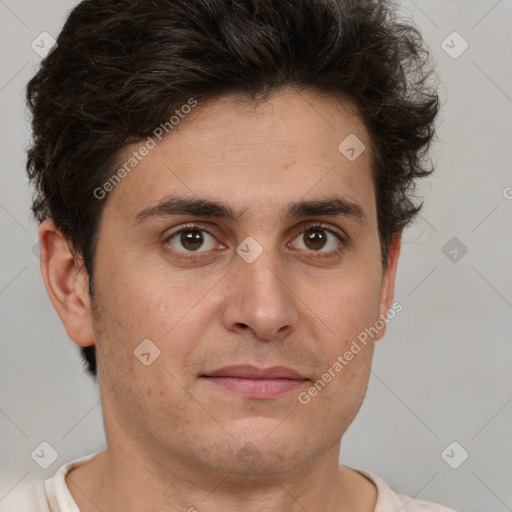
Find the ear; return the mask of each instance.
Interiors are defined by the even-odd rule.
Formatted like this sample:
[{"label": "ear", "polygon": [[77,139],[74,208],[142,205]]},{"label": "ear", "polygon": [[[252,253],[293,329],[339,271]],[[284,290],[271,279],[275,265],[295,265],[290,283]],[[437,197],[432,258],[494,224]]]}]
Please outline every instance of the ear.
[{"label": "ear", "polygon": [[379,325],[383,324],[376,335],[374,341],[381,339],[384,335],[386,330],[386,323],[384,319],[391,308],[394,295],[395,278],[401,245],[402,230],[394,235],[389,246],[389,254],[386,268],[384,271],[381,283],[379,310],[379,318],[381,321],[377,321]]},{"label": "ear", "polygon": [[40,226],[38,231],[40,248],[40,267],[46,290],[53,305],[70,338],[79,346],[87,346],[94,345],[94,341],[91,318],[88,276],[82,259],[75,256],[71,250],[69,241],[56,227],[52,219],[46,219]]}]

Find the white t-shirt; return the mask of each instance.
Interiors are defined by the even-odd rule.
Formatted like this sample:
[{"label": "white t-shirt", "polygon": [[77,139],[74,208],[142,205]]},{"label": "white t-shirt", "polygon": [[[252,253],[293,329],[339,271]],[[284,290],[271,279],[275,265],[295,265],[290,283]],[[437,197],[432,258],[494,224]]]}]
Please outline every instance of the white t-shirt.
[{"label": "white t-shirt", "polygon": [[[53,477],[49,478],[45,481],[40,480],[18,485],[6,496],[0,502],[0,512],[81,512],[65,484],[65,475],[73,468],[95,456],[97,452],[72,461],[62,466]],[[378,493],[377,501],[374,512],[455,512],[453,510],[434,503],[412,498],[408,496],[394,492],[383,479],[373,474],[357,469],[352,468],[372,481],[376,486]]]}]

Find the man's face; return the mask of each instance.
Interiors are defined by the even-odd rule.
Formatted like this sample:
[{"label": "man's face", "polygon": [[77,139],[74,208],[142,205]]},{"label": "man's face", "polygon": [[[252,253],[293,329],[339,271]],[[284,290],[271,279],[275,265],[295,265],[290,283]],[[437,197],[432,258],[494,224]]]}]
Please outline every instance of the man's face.
[{"label": "man's face", "polygon": [[[109,444],[130,438],[145,453],[180,461],[186,466],[233,473],[282,473],[315,461],[339,448],[339,440],[359,409],[367,387],[373,348],[371,340],[342,367],[312,396],[308,391],[349,350],[353,340],[366,328],[371,327],[391,305],[384,291],[371,164],[370,140],[364,125],[348,104],[307,93],[281,92],[259,106],[228,96],[197,107],[132,170],[111,193],[101,218],[95,261],[93,322],[106,429]],[[169,207],[147,210],[175,197],[218,202],[242,218],[176,213]],[[301,379],[252,381],[222,367],[246,365],[261,369],[278,366],[294,369]],[[344,212],[342,208],[288,216],[291,204],[337,199],[354,205]],[[366,145],[366,150],[352,162],[337,147],[351,133]],[[119,161],[120,166],[141,146],[140,142],[126,149]]]}]

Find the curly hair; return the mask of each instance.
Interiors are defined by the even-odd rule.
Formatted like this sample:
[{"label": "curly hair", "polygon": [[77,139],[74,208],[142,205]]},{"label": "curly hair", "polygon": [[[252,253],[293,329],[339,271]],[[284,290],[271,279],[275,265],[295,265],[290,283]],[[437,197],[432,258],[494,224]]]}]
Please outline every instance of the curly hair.
[{"label": "curly hair", "polygon": [[[112,175],[119,153],[129,142],[147,137],[177,109],[193,96],[199,103],[224,94],[238,93],[250,99],[263,98],[286,87],[312,90],[353,101],[370,135],[373,155],[372,169],[376,196],[378,227],[382,261],[385,267],[392,238],[416,216],[422,205],[412,202],[416,180],[434,171],[427,153],[434,134],[434,123],[439,107],[431,58],[418,29],[412,23],[399,20],[397,5],[379,0],[147,0],[84,0],[71,11],[53,49],[42,62],[40,68],[27,85],[26,97],[32,116],[32,139],[27,158],[27,173],[35,188],[32,210],[39,223],[50,217],[82,258],[90,280],[89,294],[93,294],[93,262],[101,211],[108,197],[99,201],[94,191]],[[96,376],[95,346],[81,348],[88,374]]]}]

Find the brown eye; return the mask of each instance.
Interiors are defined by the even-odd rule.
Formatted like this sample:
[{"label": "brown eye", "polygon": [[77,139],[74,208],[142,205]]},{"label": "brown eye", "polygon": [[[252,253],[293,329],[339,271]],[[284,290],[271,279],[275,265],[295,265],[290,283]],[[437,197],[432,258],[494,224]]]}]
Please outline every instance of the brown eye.
[{"label": "brown eye", "polygon": [[175,249],[181,252],[204,252],[213,248],[216,241],[214,237],[204,230],[196,227],[185,227],[168,237],[167,242]]},{"label": "brown eye", "polygon": [[301,232],[299,236],[293,241],[293,247],[304,250],[309,252],[334,253],[341,250],[343,245],[343,239],[337,232],[321,225],[309,226],[306,230]]},{"label": "brown eye", "polygon": [[204,241],[204,238],[200,230],[194,230],[190,229],[185,231],[185,230],[180,233],[180,242],[184,248],[190,250],[195,251],[200,248]]},{"label": "brown eye", "polygon": [[304,232],[303,237],[306,246],[311,249],[316,251],[322,249],[325,245],[327,241],[327,237],[324,230],[318,229],[309,229]]}]

